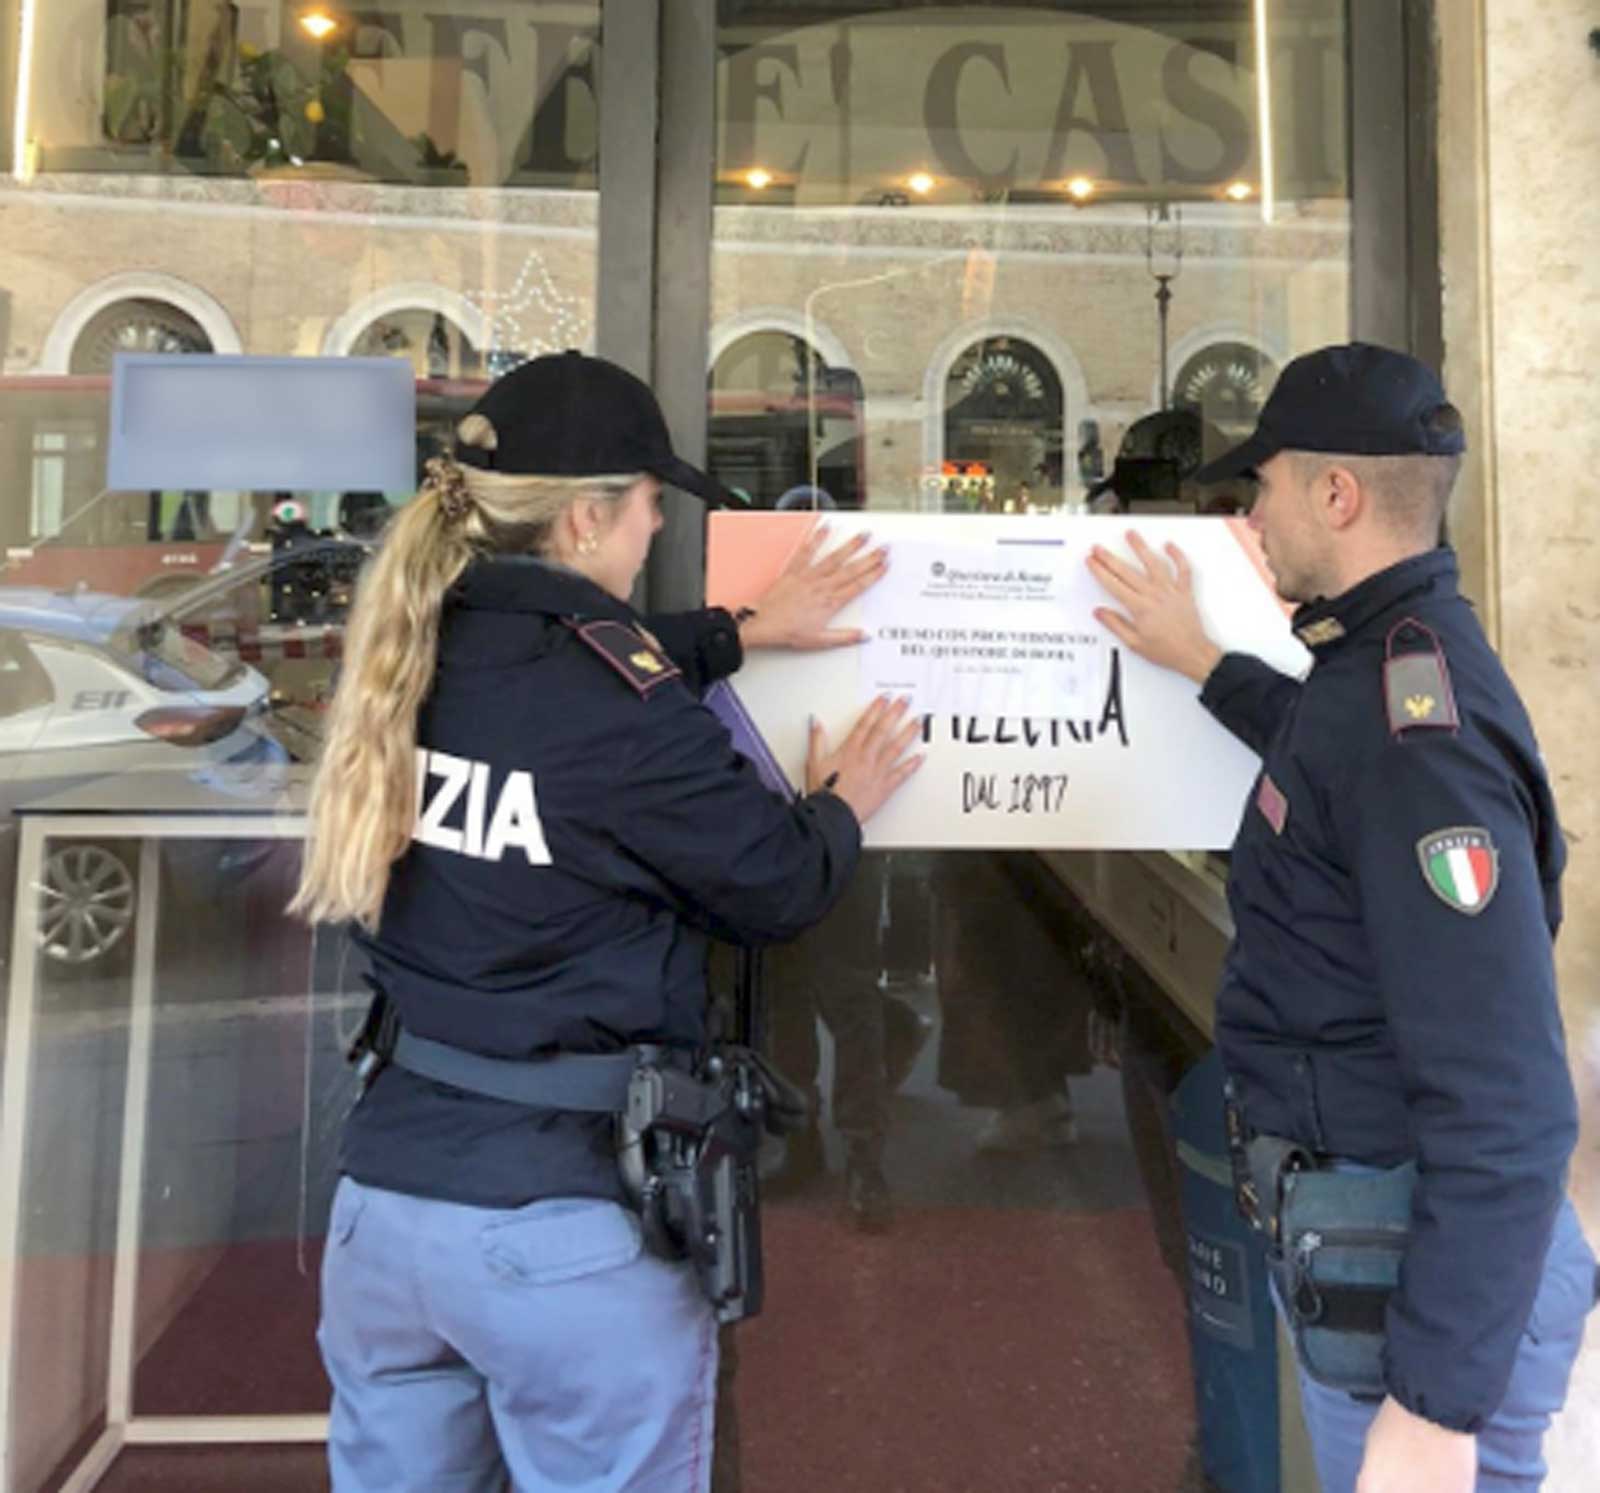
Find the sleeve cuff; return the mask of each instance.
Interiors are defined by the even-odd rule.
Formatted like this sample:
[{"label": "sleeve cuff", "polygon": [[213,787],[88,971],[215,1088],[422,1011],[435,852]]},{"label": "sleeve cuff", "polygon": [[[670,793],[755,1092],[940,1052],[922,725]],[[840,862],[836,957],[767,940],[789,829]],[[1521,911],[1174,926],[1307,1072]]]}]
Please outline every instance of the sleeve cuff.
[{"label": "sleeve cuff", "polygon": [[1223,654],[1201,685],[1199,696],[1201,704],[1214,714],[1219,706],[1260,667],[1260,661],[1242,653],[1231,652]]},{"label": "sleeve cuff", "polygon": [[744,660],[744,652],[737,624],[731,614],[724,608],[714,607],[706,610],[707,624],[701,636],[699,649],[702,675],[707,684],[730,676],[739,670]]},{"label": "sleeve cuff", "polygon": [[851,807],[834,792],[823,788],[803,796],[800,802],[808,806],[848,843],[854,852],[859,852],[862,844],[862,827]]},{"label": "sleeve cuff", "polygon": [[1475,1435],[1482,1430],[1489,1418],[1489,1414],[1467,1408],[1437,1405],[1425,1394],[1412,1393],[1405,1385],[1398,1382],[1391,1365],[1385,1371],[1385,1386],[1390,1397],[1413,1415],[1450,1431]]}]

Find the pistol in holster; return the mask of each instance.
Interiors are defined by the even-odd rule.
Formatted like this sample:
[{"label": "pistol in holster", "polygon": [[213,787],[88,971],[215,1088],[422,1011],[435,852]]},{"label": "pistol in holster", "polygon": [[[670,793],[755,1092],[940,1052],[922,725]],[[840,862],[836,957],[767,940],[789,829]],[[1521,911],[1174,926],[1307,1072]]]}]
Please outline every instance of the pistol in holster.
[{"label": "pistol in holster", "polygon": [[756,1054],[743,1047],[722,1044],[688,1073],[668,1063],[664,1049],[640,1046],[624,1112],[618,1118],[618,1152],[624,1186],[640,1215],[647,1245],[660,1258],[690,1260],[720,1323],[758,1315],[763,1301],[759,1184],[756,1158],[764,1131],[782,1133],[804,1122],[808,1107],[805,1097]]}]

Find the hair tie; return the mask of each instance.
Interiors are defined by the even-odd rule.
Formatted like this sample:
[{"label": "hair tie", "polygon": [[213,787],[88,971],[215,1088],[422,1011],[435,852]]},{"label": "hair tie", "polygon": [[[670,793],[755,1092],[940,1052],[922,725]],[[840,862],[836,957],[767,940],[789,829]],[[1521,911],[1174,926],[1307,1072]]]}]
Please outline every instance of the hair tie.
[{"label": "hair tie", "polygon": [[431,457],[426,464],[425,469],[429,483],[437,495],[440,507],[448,523],[460,523],[467,517],[473,501],[463,469],[452,457]]}]

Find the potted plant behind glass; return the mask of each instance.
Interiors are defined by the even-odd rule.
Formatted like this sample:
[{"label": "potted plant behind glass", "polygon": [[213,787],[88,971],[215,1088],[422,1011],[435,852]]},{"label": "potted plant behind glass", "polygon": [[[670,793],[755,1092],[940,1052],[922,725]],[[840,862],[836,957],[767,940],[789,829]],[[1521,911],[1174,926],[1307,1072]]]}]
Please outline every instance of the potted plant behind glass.
[{"label": "potted plant behind glass", "polygon": [[210,148],[224,169],[248,171],[251,175],[291,175],[298,178],[366,179],[367,174],[354,163],[353,90],[346,73],[350,53],[341,47],[327,49],[322,55],[316,77],[308,79],[295,62],[278,50],[262,50],[240,43],[233,81],[215,86],[205,108],[204,132]]},{"label": "potted plant behind glass", "polygon": [[418,155],[418,163],[413,173],[413,179],[417,184],[437,187],[466,187],[469,183],[469,170],[467,164],[454,151],[442,150],[427,132],[409,138]]},{"label": "potted plant behind glass", "polygon": [[[110,159],[101,164],[127,170],[130,160],[147,169],[184,169],[213,173],[368,179],[355,163],[363,136],[348,70],[350,51],[343,44],[319,48],[314,61],[236,41],[237,11],[231,6],[220,13],[196,69],[184,47],[168,45],[156,10],[146,7],[119,12],[109,18],[102,130]],[[70,162],[82,170],[88,160]]]}]

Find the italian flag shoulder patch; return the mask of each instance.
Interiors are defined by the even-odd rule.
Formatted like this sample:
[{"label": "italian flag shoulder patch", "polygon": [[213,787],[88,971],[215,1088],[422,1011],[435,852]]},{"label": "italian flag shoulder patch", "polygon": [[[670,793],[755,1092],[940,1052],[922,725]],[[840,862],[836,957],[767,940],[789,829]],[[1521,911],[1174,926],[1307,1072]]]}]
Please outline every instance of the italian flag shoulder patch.
[{"label": "italian flag shoulder patch", "polygon": [[1498,884],[1498,852],[1488,831],[1481,827],[1464,826],[1438,830],[1422,837],[1416,845],[1424,878],[1432,891],[1452,909],[1468,915],[1479,914],[1492,900]]}]

